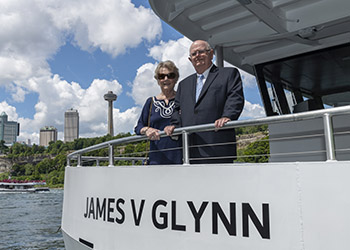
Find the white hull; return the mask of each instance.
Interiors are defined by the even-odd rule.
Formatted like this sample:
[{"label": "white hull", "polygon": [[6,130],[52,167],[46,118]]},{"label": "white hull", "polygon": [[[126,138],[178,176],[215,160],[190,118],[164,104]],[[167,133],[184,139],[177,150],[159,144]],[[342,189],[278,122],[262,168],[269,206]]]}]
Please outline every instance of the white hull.
[{"label": "white hull", "polygon": [[349,249],[350,241],[348,235],[350,231],[350,201],[348,193],[350,186],[348,179],[350,172],[350,161],[336,162],[281,163],[254,164],[181,166],[73,167],[66,167],[62,225],[66,250],[94,249],[105,250],[121,250],[192,249],[208,250],[217,249],[224,250],[233,249],[276,250],[285,249],[296,250],[305,249],[310,250]]},{"label": "white hull", "polygon": [[76,240],[69,235],[62,229],[62,234],[64,239],[65,245],[65,249],[83,250],[89,250],[93,248],[88,247],[82,243]]}]

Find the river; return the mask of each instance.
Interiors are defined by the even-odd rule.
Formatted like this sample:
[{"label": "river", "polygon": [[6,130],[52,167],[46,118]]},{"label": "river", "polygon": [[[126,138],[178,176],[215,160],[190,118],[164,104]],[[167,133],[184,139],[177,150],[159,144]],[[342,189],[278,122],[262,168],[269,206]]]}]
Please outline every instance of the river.
[{"label": "river", "polygon": [[50,190],[50,192],[28,193],[0,193],[0,250],[65,250],[62,234],[60,230],[63,198],[63,190]]}]

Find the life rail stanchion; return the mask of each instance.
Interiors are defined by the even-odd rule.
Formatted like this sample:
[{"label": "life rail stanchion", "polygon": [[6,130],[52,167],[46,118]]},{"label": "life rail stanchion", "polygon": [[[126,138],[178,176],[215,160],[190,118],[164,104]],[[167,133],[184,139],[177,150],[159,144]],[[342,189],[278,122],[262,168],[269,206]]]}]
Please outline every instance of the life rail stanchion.
[{"label": "life rail stanchion", "polygon": [[336,161],[335,152],[335,147],[333,130],[332,115],[328,113],[325,113],[323,116],[324,130],[325,141],[327,157],[327,161]]},{"label": "life rail stanchion", "polygon": [[81,167],[82,165],[81,166],[82,160],[82,155],[80,154],[78,154],[77,159],[77,167]]},{"label": "life rail stanchion", "polygon": [[188,165],[190,164],[189,159],[189,147],[188,138],[189,134],[184,129],[182,132],[182,136],[183,152],[183,165]]},{"label": "life rail stanchion", "polygon": [[114,164],[114,155],[113,148],[113,144],[109,144],[108,146],[109,150],[109,166],[113,166]]}]

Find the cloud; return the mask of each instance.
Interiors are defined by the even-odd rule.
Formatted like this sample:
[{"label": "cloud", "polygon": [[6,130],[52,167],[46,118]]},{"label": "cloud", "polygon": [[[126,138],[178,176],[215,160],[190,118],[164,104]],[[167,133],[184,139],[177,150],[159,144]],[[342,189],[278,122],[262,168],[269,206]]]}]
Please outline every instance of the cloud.
[{"label": "cloud", "polygon": [[137,47],[143,41],[150,42],[159,37],[162,31],[159,18],[150,10],[141,6],[137,7],[128,0],[63,0],[59,1],[49,0],[45,1],[31,0],[22,1],[18,0],[1,0],[0,5],[0,86],[13,83],[22,87],[22,96],[14,95],[16,101],[22,101],[25,96],[28,80],[33,77],[38,77],[51,74],[47,60],[52,58],[63,44],[69,41],[70,37],[73,37],[73,42],[82,49],[90,51],[98,49],[115,57],[123,53],[128,49]]},{"label": "cloud", "polygon": [[27,91],[23,88],[17,85],[11,83],[4,87],[11,93],[12,99],[16,102],[23,102],[27,93]]},{"label": "cloud", "polygon": [[98,48],[107,53],[116,56],[125,52],[127,48],[135,48],[144,40],[150,42],[161,35],[161,22],[150,9],[144,8],[143,6],[137,7],[128,0],[101,0],[97,1],[93,0],[63,0],[61,1],[51,1],[46,6],[56,26],[62,30],[72,34],[77,45],[84,50],[89,50]]},{"label": "cloud", "polygon": [[3,111],[4,112],[7,114],[9,122],[10,121],[16,121],[18,119],[18,115],[16,111],[16,108],[11,106],[5,101],[1,102],[0,103],[0,115]]},{"label": "cloud", "polygon": [[[244,88],[256,88],[257,84],[256,81],[255,76],[240,69],[236,67],[238,69],[240,73]],[[224,67],[235,67],[231,64],[225,61],[224,62]]]},{"label": "cloud", "polygon": [[[21,128],[19,140],[31,139],[34,143],[39,143],[38,132],[42,126],[51,125],[63,132],[63,124],[64,112],[69,108],[79,109],[81,125],[81,135],[88,136],[98,136],[106,134],[107,102],[103,100],[103,95],[110,90],[119,95],[122,94],[123,89],[121,84],[115,80],[95,79],[88,88],[83,89],[79,83],[62,80],[61,76],[52,73],[48,63],[66,42],[72,42],[83,50],[92,51],[98,49],[114,57],[124,53],[129,49],[137,47],[142,42],[149,43],[160,37],[162,31],[160,19],[150,10],[142,6],[137,7],[128,0],[63,0],[59,1],[49,0],[44,1],[36,0],[1,0],[0,7],[0,87],[5,87],[7,92],[12,96],[12,103],[25,102],[27,93],[38,93],[38,100],[34,107],[35,113],[33,118],[21,117],[16,113],[16,108],[5,102],[1,102],[0,109],[8,113],[9,117],[21,123]],[[138,107],[133,107],[123,111],[114,108],[116,122],[119,122],[117,132],[131,132],[139,112]],[[59,138],[62,139],[63,134],[59,132]]]},{"label": "cloud", "polygon": [[[109,90],[118,95],[121,95],[123,91],[122,85],[116,80],[109,81],[107,80],[95,79],[87,89],[81,88],[79,84],[72,82],[70,83],[64,80],[60,79],[58,75],[54,75],[51,79],[31,79],[41,90],[39,96],[39,101],[35,106],[36,112],[33,119],[25,118],[19,118],[18,121],[21,125],[20,135],[18,140],[24,141],[29,137],[33,143],[38,144],[38,133],[32,131],[39,131],[42,126],[55,126],[59,131],[63,131],[64,112],[71,108],[77,109],[79,113],[80,131],[80,137],[88,137],[99,136],[107,134],[107,110],[108,104],[103,97]],[[128,132],[132,131],[140,111],[138,107],[133,107],[122,112],[118,109],[114,108],[114,127],[115,133]],[[0,108],[12,112],[14,117],[18,117],[14,108],[4,102],[0,104]],[[63,140],[63,133],[59,133],[58,139]]]},{"label": "cloud", "polygon": [[15,58],[16,56],[15,54],[13,58],[6,57],[0,55],[0,86],[3,85],[11,83],[12,81],[25,80],[33,74],[33,72],[32,65],[27,61],[29,60],[24,60],[20,58]]},{"label": "cloud", "polygon": [[176,65],[179,69],[180,75],[179,81],[191,74],[195,72],[190,61],[188,60],[189,48],[192,42],[192,41],[185,37],[175,40],[171,40],[167,42],[160,41],[159,45],[153,46],[149,51],[149,56],[156,60],[158,62],[168,60],[172,60]]},{"label": "cloud", "polygon": [[106,131],[98,131],[98,126],[96,124],[106,123],[107,107],[107,103],[102,96],[109,91],[112,91],[119,96],[122,92],[122,85],[115,80],[109,81],[105,80],[95,79],[87,89],[80,88],[80,85],[74,82],[69,83],[69,82],[60,79],[58,75],[54,75],[52,78],[44,79],[46,78],[32,79],[40,89],[39,96],[39,101],[35,106],[36,113],[33,120],[26,118],[20,119],[21,127],[21,136],[30,134],[30,131],[39,131],[41,127],[50,125],[56,127],[59,131],[63,131],[64,112],[71,108],[77,109],[79,113],[80,123],[80,130],[82,134],[87,134],[92,133],[102,135],[106,133]]},{"label": "cloud", "polygon": [[179,81],[191,74],[195,72],[188,58],[188,52],[191,41],[184,37],[175,41],[173,40],[167,41],[169,42],[160,41],[159,45],[155,45],[149,49],[149,56],[153,58],[157,62],[153,63],[148,63],[143,65],[137,70],[137,74],[133,82],[131,95],[137,105],[143,105],[148,97],[156,95],[160,92],[160,88],[154,78],[154,71],[158,63],[162,61],[169,60],[173,61],[179,69],[180,75]]},{"label": "cloud", "polygon": [[52,24],[50,16],[40,6],[39,1],[1,0],[0,5],[0,85],[6,85],[12,82],[21,85],[26,85],[21,81],[25,81],[31,77],[41,75],[43,68],[47,69],[48,65],[46,60],[52,56],[63,43],[63,34]]},{"label": "cloud", "polygon": [[[0,7],[0,88],[6,87],[6,91],[11,95],[12,100],[0,102],[0,111],[5,111],[11,120],[18,121],[21,125],[19,140],[24,141],[29,138],[35,143],[39,143],[39,129],[44,126],[54,126],[59,130],[58,138],[63,140],[64,112],[70,108],[78,109],[80,118],[80,137],[100,136],[107,133],[107,102],[103,99],[103,95],[111,90],[119,96],[128,94],[134,100],[135,106],[122,110],[114,107],[114,123],[115,133],[126,132],[132,132],[146,98],[160,92],[159,86],[153,77],[155,67],[159,61],[173,60],[180,70],[180,80],[195,72],[188,58],[188,52],[191,41],[184,37],[177,40],[161,41],[155,45],[151,45],[162,33],[161,22],[151,10],[141,6],[137,7],[128,0],[44,0],[1,0]],[[141,43],[145,43],[150,47],[148,53],[149,61],[139,67],[132,82],[131,90],[127,92],[123,89],[122,83],[117,81],[118,76],[108,79],[94,79],[87,88],[82,88],[79,82],[68,82],[63,77],[51,71],[48,61],[54,57],[61,47],[70,41],[83,50],[89,51],[100,50],[111,56],[116,57],[124,53],[132,53],[131,49],[137,47]],[[34,105],[35,113],[33,117],[24,117],[18,114],[15,107],[17,102],[26,102],[26,94],[36,93],[38,99]],[[260,112],[259,107],[247,101],[246,108],[246,116],[254,117]],[[242,74],[245,84],[252,82],[249,75]]]},{"label": "cloud", "polygon": [[245,101],[244,109],[240,117],[241,120],[247,119],[251,119],[264,117],[266,116],[264,108],[260,105],[258,104],[254,104],[246,100]]},{"label": "cloud", "polygon": [[154,78],[154,71],[156,67],[156,65],[151,63],[148,63],[143,65],[137,70],[137,74],[133,82],[131,95],[137,105],[143,105],[148,97],[151,96],[157,95],[160,91],[160,89],[158,85],[156,80]]},{"label": "cloud", "polygon": [[141,109],[138,107],[133,107],[123,112],[122,112],[118,109],[114,109],[114,128],[115,134],[122,133],[131,132],[133,133],[136,122],[138,120]]}]

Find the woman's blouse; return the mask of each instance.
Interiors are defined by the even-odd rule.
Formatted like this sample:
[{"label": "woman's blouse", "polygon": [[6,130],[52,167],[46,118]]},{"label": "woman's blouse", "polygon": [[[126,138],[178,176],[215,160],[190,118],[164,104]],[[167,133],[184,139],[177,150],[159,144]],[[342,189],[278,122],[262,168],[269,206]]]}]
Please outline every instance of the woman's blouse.
[{"label": "woman's blouse", "polygon": [[[135,134],[141,135],[140,130],[144,127],[150,126],[150,127],[163,131],[166,126],[170,125],[170,120],[175,104],[174,99],[169,100],[168,104],[163,100],[159,100],[155,97],[151,97],[149,97],[146,101],[136,127],[135,128]],[[150,140],[150,151],[149,155],[150,165],[165,164],[182,164],[182,150],[181,146],[182,144],[180,136],[177,140],[175,140],[168,136],[166,136],[154,141]],[[151,102],[152,104],[151,113],[150,119],[150,123],[148,126],[148,119]],[[152,98],[153,98],[153,104],[152,102]]]}]

